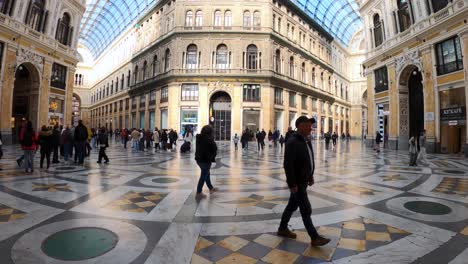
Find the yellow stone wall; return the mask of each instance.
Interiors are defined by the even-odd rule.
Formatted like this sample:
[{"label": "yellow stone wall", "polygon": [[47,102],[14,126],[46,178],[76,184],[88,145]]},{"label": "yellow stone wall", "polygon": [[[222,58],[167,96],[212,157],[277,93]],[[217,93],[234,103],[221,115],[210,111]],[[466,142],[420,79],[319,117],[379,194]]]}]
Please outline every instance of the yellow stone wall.
[{"label": "yellow stone wall", "polygon": [[[421,53],[421,59],[423,66],[422,72],[423,76],[424,98],[424,112],[427,113],[432,112],[435,116],[436,109],[435,100],[435,96],[437,92],[437,89],[434,89],[434,79],[433,66],[435,63],[432,59],[432,48],[426,48]],[[425,124],[424,126],[426,130],[426,134],[428,141],[434,141],[436,135],[436,131],[435,121],[429,121],[425,119]]]},{"label": "yellow stone wall", "polygon": [[398,90],[398,84],[397,80],[395,64],[393,63],[387,66],[389,81],[389,89],[388,93],[389,101],[389,108],[390,114],[388,118],[389,120],[389,132],[388,130],[390,140],[395,140],[399,135],[399,105]]}]

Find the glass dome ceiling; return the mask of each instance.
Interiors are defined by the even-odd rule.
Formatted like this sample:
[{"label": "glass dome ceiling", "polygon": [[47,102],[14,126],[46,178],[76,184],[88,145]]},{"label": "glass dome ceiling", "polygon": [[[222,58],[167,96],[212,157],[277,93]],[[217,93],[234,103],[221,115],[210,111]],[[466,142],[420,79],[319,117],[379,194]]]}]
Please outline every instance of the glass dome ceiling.
[{"label": "glass dome ceiling", "polygon": [[[95,58],[99,57],[106,48],[123,32],[140,17],[157,4],[161,0],[87,0],[85,13],[81,22],[81,29],[79,43],[88,48],[90,52]],[[285,0],[292,3],[301,10],[336,39],[347,46],[350,39],[357,29],[361,27],[362,23],[358,10],[358,5],[355,0]]]},{"label": "glass dome ceiling", "polygon": [[104,50],[130,25],[135,22],[136,19],[145,14],[147,10],[158,4],[159,0],[86,0],[86,10],[81,22],[79,42],[83,45],[88,48],[92,55],[96,58],[101,55]]},{"label": "glass dome ceiling", "polygon": [[362,21],[359,12],[359,6],[355,0],[289,0],[292,2],[306,13],[306,14],[327,31],[335,38],[339,40],[343,44],[347,46],[352,36],[362,25]]}]

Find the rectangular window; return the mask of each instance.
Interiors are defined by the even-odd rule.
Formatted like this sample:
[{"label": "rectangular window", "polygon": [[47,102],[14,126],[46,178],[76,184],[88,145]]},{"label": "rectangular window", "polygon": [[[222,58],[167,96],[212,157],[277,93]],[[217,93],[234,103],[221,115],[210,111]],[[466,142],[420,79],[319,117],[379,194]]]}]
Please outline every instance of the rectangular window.
[{"label": "rectangular window", "polygon": [[385,66],[383,67],[378,69],[374,71],[375,75],[375,92],[377,93],[385,91],[389,90],[388,89],[388,80],[387,67]]},{"label": "rectangular window", "polygon": [[294,92],[289,92],[289,106],[292,107],[296,107],[296,93]]},{"label": "rectangular window", "polygon": [[52,71],[50,81],[51,79],[50,84],[51,86],[56,88],[65,89],[66,87],[66,77],[67,67],[64,66],[56,63],[53,63],[52,67]]},{"label": "rectangular window", "polygon": [[198,101],[198,84],[182,84],[181,91],[181,100],[184,101]]},{"label": "rectangular window", "polygon": [[126,98],[125,101],[125,110],[128,110],[129,108],[129,98]]},{"label": "rectangular window", "polygon": [[307,97],[306,95],[302,95],[301,98],[301,105],[302,109],[307,109]]},{"label": "rectangular window", "polygon": [[156,91],[154,90],[152,91],[150,91],[150,97],[149,95],[150,99],[148,100],[150,100],[149,104],[151,105],[155,105],[156,99]]},{"label": "rectangular window", "polygon": [[313,98],[312,101],[312,110],[316,111],[317,109],[317,99]]},{"label": "rectangular window", "polygon": [[277,104],[281,105],[283,104],[283,100],[282,96],[283,94],[283,90],[280,88],[275,88],[274,95],[274,103]]},{"label": "rectangular window", "polygon": [[161,97],[160,102],[162,103],[164,102],[168,102],[168,87],[163,87],[161,90]]},{"label": "rectangular window", "polygon": [[136,107],[136,101],[137,103],[136,97],[133,97],[132,100],[132,109],[135,109]]},{"label": "rectangular window", "polygon": [[463,69],[463,59],[459,37],[454,37],[444,41],[440,43],[436,44],[437,62],[437,74],[441,75],[456,71]]},{"label": "rectangular window", "polygon": [[260,85],[256,84],[244,84],[243,87],[243,99],[244,101],[253,102],[259,102],[260,100]]},{"label": "rectangular window", "polygon": [[146,101],[146,97],[145,95],[141,95],[140,98],[139,107],[141,108],[145,108]]}]

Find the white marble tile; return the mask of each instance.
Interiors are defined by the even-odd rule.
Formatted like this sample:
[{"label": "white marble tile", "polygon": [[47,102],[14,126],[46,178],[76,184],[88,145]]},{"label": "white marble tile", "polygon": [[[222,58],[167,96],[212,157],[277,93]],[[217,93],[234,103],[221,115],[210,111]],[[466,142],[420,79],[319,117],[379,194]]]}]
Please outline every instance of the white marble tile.
[{"label": "white marble tile", "polygon": [[[402,188],[412,183],[417,180],[424,175],[420,174],[413,174],[393,172],[379,172],[377,173],[367,177],[362,178],[361,180],[368,182],[375,183],[392,187]],[[389,178],[391,177],[395,177],[393,180]]]},{"label": "white marble tile", "polygon": [[416,187],[409,192],[440,198],[466,203],[468,203],[468,196],[464,197],[456,194],[446,194],[438,192],[433,192],[433,191],[441,182],[445,178],[457,178],[466,179],[466,176],[439,175],[431,175],[429,179],[422,184]]},{"label": "white marble tile", "polygon": [[[43,199],[49,200],[61,203],[67,203],[75,200],[83,196],[93,192],[101,189],[101,186],[97,185],[92,185],[84,184],[62,180],[60,180],[48,177],[49,178],[41,178],[30,180],[10,182],[11,183],[2,183],[2,185],[14,190]],[[63,191],[59,190],[53,191],[39,191],[38,189],[34,190],[34,185],[36,184],[46,185],[51,184],[67,184],[70,191]]]},{"label": "white marble tile", "polygon": [[176,223],[172,223],[159,241],[155,248],[151,253],[145,263],[149,264],[160,263],[163,259],[166,264],[167,263],[189,264],[191,260],[193,252],[197,242],[202,224]]},{"label": "white marble tile", "polygon": [[420,167],[402,166],[390,165],[386,165],[381,168],[380,171],[398,172],[405,173],[409,173],[426,174],[430,174],[431,172],[431,168],[425,167]]},{"label": "white marble tile", "polygon": [[463,252],[456,256],[453,260],[448,263],[450,264],[466,264],[468,259],[468,248],[463,251]]},{"label": "white marble tile", "polygon": [[24,217],[16,220],[2,223],[0,223],[0,242],[33,226],[38,224],[63,212],[64,210],[54,208],[35,203],[1,192],[0,193],[0,203],[9,207],[25,212],[26,214]]},{"label": "white marble tile", "polygon": [[134,179],[143,175],[143,172],[133,172],[109,169],[104,171],[97,169],[85,171],[84,172],[70,173],[60,175],[61,177],[73,179],[78,180],[85,181],[92,185],[110,184],[115,185],[121,185],[126,183]]}]

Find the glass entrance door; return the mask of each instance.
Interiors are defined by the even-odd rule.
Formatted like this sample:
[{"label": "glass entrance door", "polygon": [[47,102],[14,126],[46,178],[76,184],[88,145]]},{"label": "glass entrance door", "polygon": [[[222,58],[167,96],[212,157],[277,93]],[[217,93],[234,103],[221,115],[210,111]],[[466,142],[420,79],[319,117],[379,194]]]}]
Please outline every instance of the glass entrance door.
[{"label": "glass entrance door", "polygon": [[213,126],[215,133],[215,140],[220,141],[228,141],[230,140],[231,130],[231,111],[229,110],[214,110],[214,122]]}]

